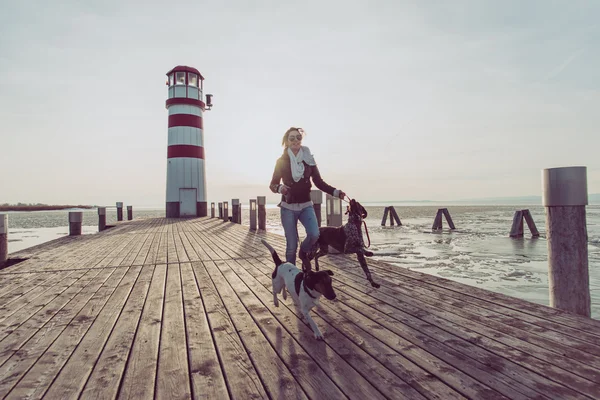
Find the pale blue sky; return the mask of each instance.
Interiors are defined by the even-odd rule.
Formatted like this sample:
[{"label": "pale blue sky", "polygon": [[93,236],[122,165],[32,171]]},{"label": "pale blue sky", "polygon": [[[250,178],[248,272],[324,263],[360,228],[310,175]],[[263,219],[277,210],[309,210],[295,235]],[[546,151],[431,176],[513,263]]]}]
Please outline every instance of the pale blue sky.
[{"label": "pale blue sky", "polygon": [[290,125],[303,126],[308,134],[305,144],[312,149],[325,180],[361,201],[429,199],[441,200],[541,194],[541,168],[575,165],[587,165],[589,193],[600,192],[600,23],[600,1],[310,1],[298,2],[276,1],[178,1],[174,2],[108,1],[103,2],[0,0],[0,164],[1,172],[0,202],[113,204],[119,201],[138,206],[163,206],[165,201],[167,129],[165,72],[179,64],[197,67],[205,77],[205,92],[214,94],[214,108],[203,116],[209,202],[269,195],[268,187],[275,160],[281,154],[280,137]]}]

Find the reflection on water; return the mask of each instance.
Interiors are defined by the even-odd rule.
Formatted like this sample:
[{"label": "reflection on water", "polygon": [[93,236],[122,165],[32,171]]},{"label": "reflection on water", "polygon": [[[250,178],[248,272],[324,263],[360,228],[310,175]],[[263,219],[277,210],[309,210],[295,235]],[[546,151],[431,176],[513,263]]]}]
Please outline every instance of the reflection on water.
[{"label": "reflection on water", "polygon": [[[545,220],[544,207],[538,206],[454,206],[448,208],[457,229],[449,232],[445,219],[442,232],[432,232],[431,227],[439,206],[414,206],[394,205],[403,226],[389,226],[381,227],[384,205],[366,207],[369,214],[367,221],[372,250],[377,258],[398,266],[454,280],[466,284],[480,287],[543,304],[548,304],[547,245],[545,238]],[[68,234],[68,211],[50,211],[49,212],[9,213],[9,253]],[[593,315],[600,319],[600,206],[587,206],[587,223],[589,242],[589,265]],[[533,239],[525,223],[524,227],[525,237],[516,239],[509,237],[514,211],[529,208],[541,236]],[[97,233],[97,210],[83,210],[83,234]],[[283,234],[279,219],[279,208],[267,207],[267,229],[271,232]],[[134,218],[147,218],[164,217],[164,210],[134,208]],[[116,223],[116,210],[108,210],[107,224]],[[242,214],[243,224],[249,225],[248,209],[244,208]],[[322,220],[326,222],[324,206]],[[300,235],[304,236],[300,226]]]}]

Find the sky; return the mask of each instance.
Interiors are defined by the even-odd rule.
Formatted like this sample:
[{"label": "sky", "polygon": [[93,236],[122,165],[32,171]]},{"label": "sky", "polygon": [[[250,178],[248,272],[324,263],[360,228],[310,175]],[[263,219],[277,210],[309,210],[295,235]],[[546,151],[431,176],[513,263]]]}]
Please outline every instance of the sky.
[{"label": "sky", "polygon": [[0,1],[0,203],[31,203],[113,205],[117,200],[136,207],[164,206],[166,194],[167,100],[166,72],[178,64],[195,67],[203,74],[205,93],[213,94],[214,107],[203,115],[208,202],[267,195],[269,203],[279,200],[268,188],[276,159],[282,154],[281,137],[290,126],[302,126],[307,134],[304,144],[312,150],[324,180],[360,201],[456,200],[472,198],[541,195],[541,171],[546,167],[587,166],[588,193],[600,193],[600,29],[598,1],[400,1],[187,1],[167,2],[114,0],[96,1]]}]

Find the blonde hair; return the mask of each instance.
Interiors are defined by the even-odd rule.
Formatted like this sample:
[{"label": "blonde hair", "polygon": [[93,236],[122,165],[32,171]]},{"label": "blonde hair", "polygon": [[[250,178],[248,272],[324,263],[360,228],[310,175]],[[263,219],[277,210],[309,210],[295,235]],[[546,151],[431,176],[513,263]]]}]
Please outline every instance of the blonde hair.
[{"label": "blonde hair", "polygon": [[283,136],[282,141],[282,146],[287,148],[288,137],[291,132],[296,131],[301,134],[304,139],[305,133],[305,131],[301,128],[294,127],[290,127],[285,133]]}]

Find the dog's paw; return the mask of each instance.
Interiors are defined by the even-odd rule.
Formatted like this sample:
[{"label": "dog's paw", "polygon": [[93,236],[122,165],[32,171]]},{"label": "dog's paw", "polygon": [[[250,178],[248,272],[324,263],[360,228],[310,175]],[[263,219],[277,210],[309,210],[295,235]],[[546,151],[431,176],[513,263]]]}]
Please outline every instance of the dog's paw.
[{"label": "dog's paw", "polygon": [[381,287],[379,286],[381,285],[373,281],[370,281],[370,282],[372,286],[372,287],[377,288]]},{"label": "dog's paw", "polygon": [[321,332],[317,332],[319,333],[315,333],[314,336],[316,340],[323,341],[324,339],[324,338]]}]

